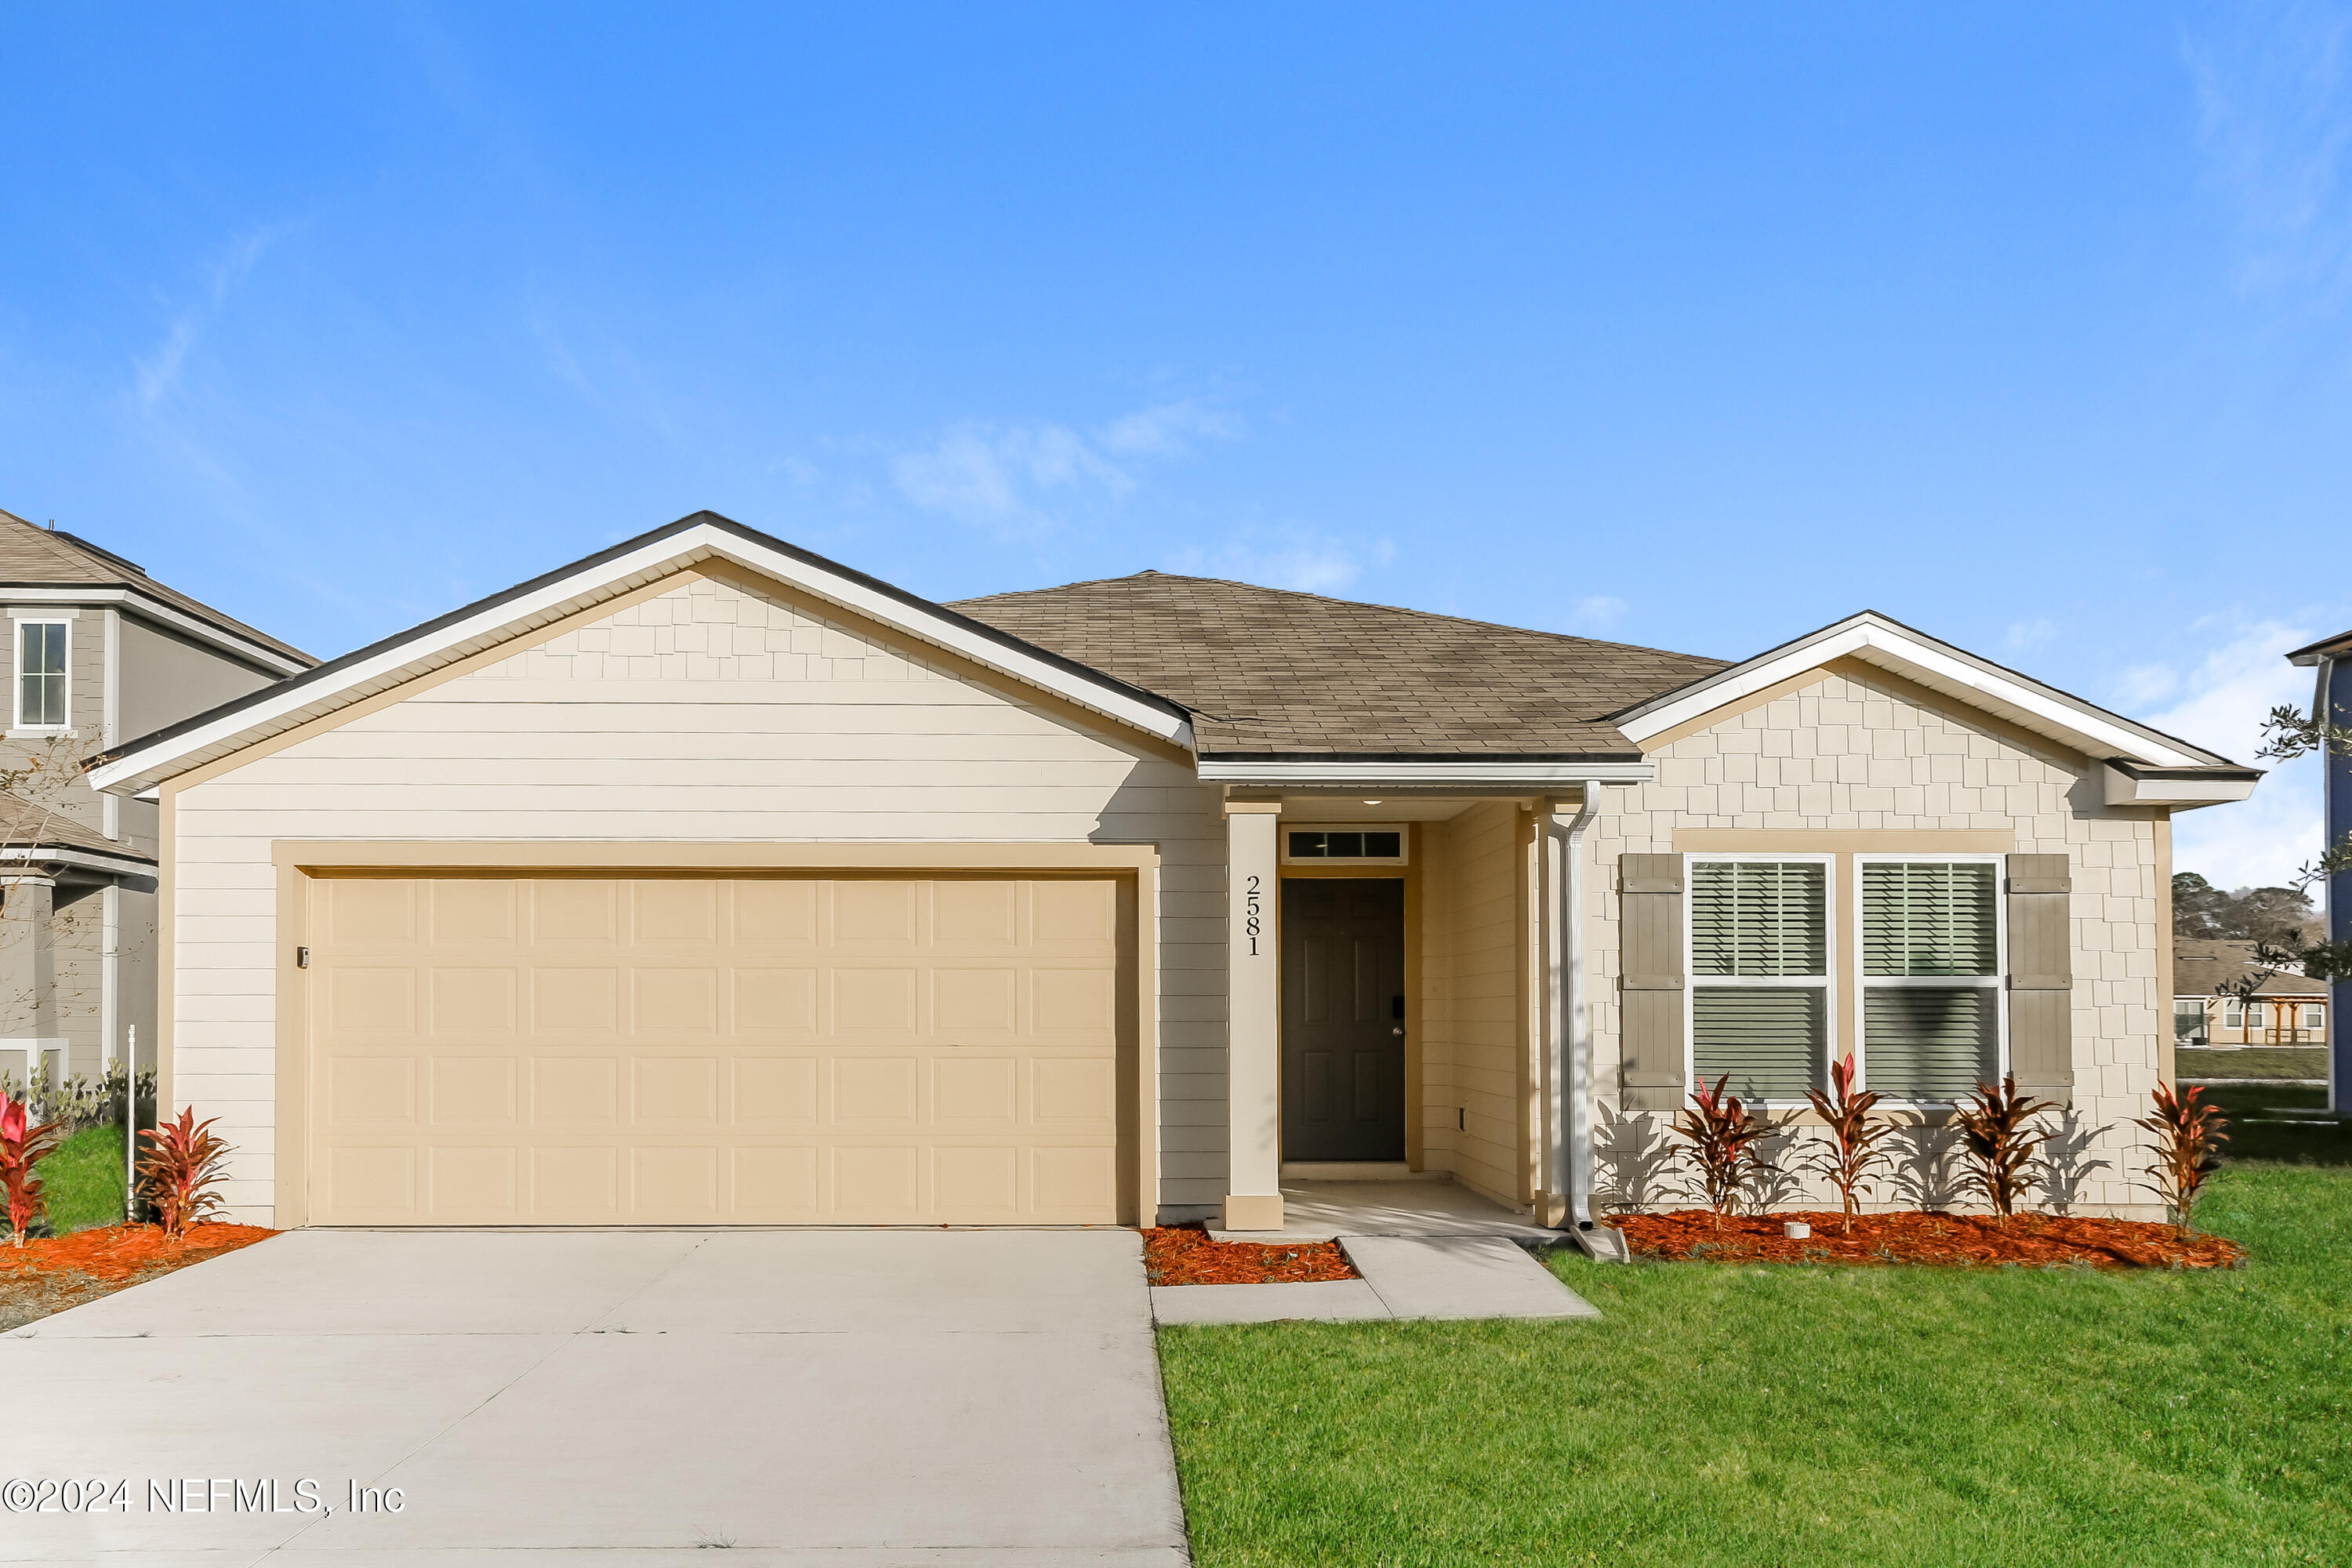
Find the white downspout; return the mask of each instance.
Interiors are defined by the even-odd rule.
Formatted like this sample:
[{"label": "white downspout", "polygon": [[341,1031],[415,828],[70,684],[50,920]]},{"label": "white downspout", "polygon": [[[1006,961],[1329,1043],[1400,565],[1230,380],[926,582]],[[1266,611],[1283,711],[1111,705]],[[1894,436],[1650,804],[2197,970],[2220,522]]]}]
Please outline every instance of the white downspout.
[{"label": "white downspout", "polygon": [[1547,1042],[1552,1102],[1550,1126],[1566,1131],[1554,1142],[1550,1189],[1568,1195],[1570,1223],[1579,1232],[1591,1229],[1591,1058],[1589,1012],[1586,1000],[1582,840],[1596,813],[1601,781],[1584,780],[1577,816],[1564,823],[1556,816],[1547,816],[1556,902],[1549,913],[1548,964],[1551,1026]]}]

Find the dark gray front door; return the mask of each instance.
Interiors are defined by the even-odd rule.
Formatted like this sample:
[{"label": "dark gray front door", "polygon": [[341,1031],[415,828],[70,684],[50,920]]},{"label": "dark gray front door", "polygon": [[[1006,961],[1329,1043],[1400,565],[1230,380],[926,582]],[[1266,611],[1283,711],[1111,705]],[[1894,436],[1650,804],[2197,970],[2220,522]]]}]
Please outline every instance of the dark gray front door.
[{"label": "dark gray front door", "polygon": [[1292,1161],[1395,1161],[1404,1158],[1403,884],[1401,880],[1298,879],[1282,882],[1282,975],[1283,1158]]}]

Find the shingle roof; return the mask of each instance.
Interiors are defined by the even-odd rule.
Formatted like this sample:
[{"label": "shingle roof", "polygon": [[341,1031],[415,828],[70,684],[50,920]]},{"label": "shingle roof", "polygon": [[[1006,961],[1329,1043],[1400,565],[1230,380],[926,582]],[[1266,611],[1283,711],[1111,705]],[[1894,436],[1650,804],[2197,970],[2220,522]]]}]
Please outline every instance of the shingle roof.
[{"label": "shingle roof", "polygon": [[0,510],[0,594],[10,586],[121,587],[150,596],[221,630],[249,640],[308,666],[318,662],[301,650],[240,622],[149,576],[139,565],[68,532],[45,529],[6,510]]},{"label": "shingle roof", "polygon": [[[2215,994],[2219,986],[2236,984],[2260,972],[2252,963],[2255,942],[2228,939],[2175,939],[2175,994],[2181,996],[2206,996]],[[2326,995],[2328,985],[2298,973],[2273,974],[2256,988],[2256,995]]]},{"label": "shingle roof", "polygon": [[23,849],[78,849],[116,858],[152,863],[153,858],[68,818],[63,813],[13,795],[0,794],[0,847]]},{"label": "shingle roof", "polygon": [[1136,575],[959,601],[948,608],[1192,709],[1200,754],[1227,757],[1282,755],[1636,758],[1639,751],[1604,717],[1727,667],[1725,661],[1225,581],[1144,572]]}]

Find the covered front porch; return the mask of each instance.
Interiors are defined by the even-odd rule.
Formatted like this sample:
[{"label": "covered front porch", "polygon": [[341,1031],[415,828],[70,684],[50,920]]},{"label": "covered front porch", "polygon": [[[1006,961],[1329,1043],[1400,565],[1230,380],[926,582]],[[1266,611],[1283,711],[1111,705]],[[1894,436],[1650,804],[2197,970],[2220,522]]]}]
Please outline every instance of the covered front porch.
[{"label": "covered front porch", "polygon": [[1576,847],[1601,791],[1593,784],[1556,793],[1464,785],[1444,789],[1378,784],[1227,792],[1229,1184],[1217,1227],[1253,1237],[1343,1234],[1488,1235],[1549,1239],[1580,1218],[1576,1195],[1587,1138],[1580,952],[1559,911],[1580,903]]}]

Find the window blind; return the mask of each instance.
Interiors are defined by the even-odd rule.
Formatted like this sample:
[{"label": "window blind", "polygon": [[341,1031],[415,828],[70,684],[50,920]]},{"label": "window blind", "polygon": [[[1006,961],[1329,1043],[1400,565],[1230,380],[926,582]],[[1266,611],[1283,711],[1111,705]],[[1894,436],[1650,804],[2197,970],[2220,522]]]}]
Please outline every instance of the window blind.
[{"label": "window blind", "polygon": [[1826,972],[1826,868],[1818,862],[1717,861],[1695,865],[1690,893],[1693,973],[1730,978],[1825,975]]},{"label": "window blind", "polygon": [[1825,992],[1814,987],[1706,986],[1693,990],[1693,1063],[1696,1075],[1711,1085],[1727,1072],[1732,1093],[1777,1100],[1801,1100],[1808,1089],[1822,1086]]},{"label": "window blind", "polygon": [[1865,1075],[1868,1089],[1898,1100],[1956,1101],[1996,1077],[1998,993],[1988,987],[1880,987],[1864,989]]},{"label": "window blind", "polygon": [[1984,975],[1998,973],[1995,868],[1984,863],[1865,862],[1862,868],[1864,973],[1869,976]]}]

